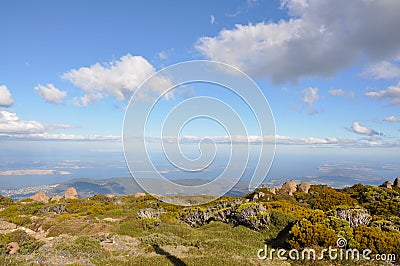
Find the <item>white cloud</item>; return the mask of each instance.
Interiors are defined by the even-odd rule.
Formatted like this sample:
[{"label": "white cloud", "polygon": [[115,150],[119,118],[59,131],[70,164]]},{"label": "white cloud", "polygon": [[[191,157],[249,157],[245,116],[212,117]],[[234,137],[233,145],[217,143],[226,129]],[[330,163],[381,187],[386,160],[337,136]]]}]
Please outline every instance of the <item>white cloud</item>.
[{"label": "white cloud", "polygon": [[398,117],[392,116],[388,116],[390,117],[386,117],[385,116],[384,121],[391,122],[400,123],[400,118]]},{"label": "white cloud", "polygon": [[158,54],[159,59],[164,60],[168,58],[168,56],[167,52],[163,51]]},{"label": "white cloud", "polygon": [[[261,136],[189,136],[183,136],[179,138],[179,143],[198,143],[204,139],[209,139],[218,144],[247,144],[259,145],[263,143],[266,144],[273,144],[274,142],[278,145],[297,145],[326,146],[324,145],[342,147],[400,147],[400,142],[383,142],[376,138],[368,138],[355,140],[346,138],[336,137],[295,137],[276,135],[275,137]],[[177,137],[164,136],[162,140],[171,143],[177,142]],[[159,137],[146,137],[146,141],[157,142],[162,139]],[[361,126],[364,132],[369,130]]]},{"label": "white cloud", "polygon": [[44,124],[40,122],[36,121],[25,121],[20,119],[17,115],[18,114],[5,111],[0,111],[0,137],[4,137],[18,139],[27,139],[50,140],[61,140],[84,141],[117,141],[121,140],[121,136],[114,136],[110,135],[106,136],[96,135],[86,135],[64,134],[54,134],[48,133],[55,130],[75,128],[74,126],[61,124]]},{"label": "white cloud", "polygon": [[362,75],[366,77],[370,77],[374,79],[391,79],[400,77],[400,67],[397,65],[391,62],[385,61],[383,61],[378,63],[370,65],[362,74]]},{"label": "white cloud", "polygon": [[331,89],[329,90],[329,94],[330,94],[334,96],[341,96],[345,94],[345,91],[342,89]]},{"label": "white cloud", "polygon": [[336,96],[347,96],[351,98],[354,98],[355,95],[353,91],[347,92],[342,89],[331,89],[327,92],[331,95]]},{"label": "white cloud", "polygon": [[308,104],[309,108],[309,113],[312,114],[316,113],[316,112],[313,108],[313,103],[319,99],[318,90],[318,88],[314,88],[310,87],[304,90],[303,91],[304,95],[303,96],[303,101]]},{"label": "white cloud", "polygon": [[66,96],[67,96],[67,93],[56,88],[53,84],[49,84],[46,86],[41,85],[39,84],[34,88],[45,101],[49,103],[57,104],[61,104]]},{"label": "white cloud", "polygon": [[400,8],[400,1],[392,0],[375,1],[363,0],[354,1],[340,0],[335,1],[327,0],[311,0],[307,1],[291,0],[282,1],[282,8],[287,8],[290,19],[274,22],[263,22],[256,24],[236,25],[234,29],[224,29],[215,37],[201,37],[195,46],[202,54],[211,59],[231,64],[254,76],[268,77],[276,83],[295,81],[306,76],[330,76],[355,62],[363,54],[372,62],[392,58],[400,53],[400,35],[396,33],[400,24],[400,17],[397,12]]},{"label": "white cloud", "polygon": [[367,91],[366,96],[377,99],[390,99],[390,105],[399,105],[400,103],[400,82],[396,84],[396,85],[388,87],[388,89],[384,90],[368,92]]},{"label": "white cloud", "polygon": [[14,102],[12,98],[12,96],[10,92],[6,86],[4,85],[0,85],[0,107],[10,107]]},{"label": "white cloud", "polygon": [[371,136],[380,135],[382,134],[370,128],[368,128],[364,126],[360,125],[358,121],[353,121],[351,129],[354,133],[362,135],[366,135]]},{"label": "white cloud", "polygon": [[213,24],[215,23],[215,18],[212,14],[210,17],[210,23]]},{"label": "white cloud", "polygon": [[68,72],[63,74],[63,78],[68,80],[85,92],[85,95],[75,100],[75,104],[85,106],[106,96],[111,96],[121,101],[129,99],[133,93],[145,79],[155,72],[154,68],[147,60],[140,56],[133,56],[128,54],[121,57],[119,60],[108,63],[97,63],[89,67],[82,67],[78,69],[73,69]]},{"label": "white cloud", "polygon": [[49,170],[42,170],[29,169],[25,170],[12,170],[2,171],[1,170],[0,175],[7,176],[12,176],[31,175],[55,175],[53,174],[66,175],[71,174],[71,173],[67,171]]}]

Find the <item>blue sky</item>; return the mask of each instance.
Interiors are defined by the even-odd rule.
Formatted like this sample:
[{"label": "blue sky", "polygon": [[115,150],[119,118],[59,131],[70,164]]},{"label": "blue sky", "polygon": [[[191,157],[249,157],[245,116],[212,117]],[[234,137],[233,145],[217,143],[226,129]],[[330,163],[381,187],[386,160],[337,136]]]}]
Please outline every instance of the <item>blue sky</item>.
[{"label": "blue sky", "polygon": [[[381,154],[390,157],[398,154],[400,144],[400,37],[398,33],[400,2],[396,0],[372,1],[363,0],[347,1],[311,0],[249,1],[174,1],[1,1],[0,36],[0,134],[4,152],[18,154],[25,141],[43,141],[44,145],[57,145],[61,142],[96,141],[98,146],[110,148],[109,142],[116,143],[111,150],[121,150],[122,123],[128,100],[145,78],[166,66],[188,60],[209,59],[229,64],[242,70],[255,80],[268,100],[275,119],[277,145],[289,154],[298,150],[309,153],[313,149],[330,149],[333,154]],[[224,99],[224,91],[212,91],[194,86],[183,96],[165,103],[169,105],[200,93]],[[213,136],[223,134],[220,128],[205,130],[204,124],[193,123],[184,132],[189,135]],[[1,169],[7,171],[7,165]]]}]

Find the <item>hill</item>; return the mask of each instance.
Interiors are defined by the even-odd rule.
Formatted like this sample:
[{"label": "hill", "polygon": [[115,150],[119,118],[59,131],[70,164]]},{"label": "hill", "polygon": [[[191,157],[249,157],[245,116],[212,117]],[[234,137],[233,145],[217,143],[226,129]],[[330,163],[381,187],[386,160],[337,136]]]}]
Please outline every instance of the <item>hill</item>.
[{"label": "hill", "polygon": [[[380,265],[392,265],[400,260],[400,178],[393,183],[385,182],[381,187],[358,184],[342,189],[336,189],[323,185],[297,184],[293,181],[286,182],[279,188],[262,187],[243,196],[226,196],[205,205],[186,207],[167,204],[143,193],[132,195],[95,195],[87,198],[77,197],[80,192],[70,188],[65,195],[51,199],[43,192],[30,199],[16,201],[0,196],[0,265],[229,265],[302,265],[306,264],[325,265],[377,265],[376,256],[380,254]],[[370,250],[368,256],[331,258],[330,254],[321,252],[325,249],[332,248],[345,254],[355,255],[355,250],[362,252]],[[88,190],[98,189],[97,185],[83,180],[76,180],[77,184]],[[301,258],[301,254],[311,251],[324,255],[320,257]],[[114,185],[113,190],[118,191],[122,186]],[[279,255],[270,250],[280,251]],[[285,254],[286,260],[279,259]]]}]

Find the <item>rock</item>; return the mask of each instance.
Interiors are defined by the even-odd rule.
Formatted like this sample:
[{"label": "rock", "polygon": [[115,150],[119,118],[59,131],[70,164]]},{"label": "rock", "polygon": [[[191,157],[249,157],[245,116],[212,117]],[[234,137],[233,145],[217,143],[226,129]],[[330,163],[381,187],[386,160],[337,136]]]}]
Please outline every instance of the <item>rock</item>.
[{"label": "rock", "polygon": [[29,198],[33,200],[33,201],[47,203],[49,201],[49,197],[43,192],[39,192]]},{"label": "rock", "polygon": [[311,188],[311,187],[310,183],[306,182],[302,182],[302,183],[298,185],[297,190],[298,188],[298,191],[306,193],[308,193],[310,188]]},{"label": "rock", "polygon": [[268,214],[265,207],[261,204],[256,203],[252,202],[247,202],[249,203],[239,204],[232,203],[224,208],[222,205],[216,208],[200,209],[190,209],[180,216],[180,219],[191,226],[194,227],[205,225],[211,221],[217,221],[230,224],[237,225],[242,225],[251,229],[258,230],[264,227],[267,227],[269,222]]},{"label": "rock", "polygon": [[11,223],[4,221],[0,221],[0,230],[3,231],[8,230],[12,230],[17,228],[17,225],[13,223]]},{"label": "rock", "polygon": [[58,195],[56,195],[52,197],[51,196],[50,201],[58,201],[62,199],[62,197]]},{"label": "rock", "polygon": [[138,210],[137,214],[139,218],[158,218],[159,216],[159,211],[151,208],[146,208]]},{"label": "rock", "polygon": [[8,254],[13,254],[17,253],[20,248],[18,243],[16,242],[9,242],[11,243],[7,244],[7,247],[9,251],[8,250]]},{"label": "rock", "polygon": [[400,177],[397,177],[394,181],[394,187],[400,187]]},{"label": "rock", "polygon": [[122,220],[118,218],[116,218],[107,217],[103,219],[103,221],[110,222],[114,223],[119,222]]},{"label": "rock", "polygon": [[261,198],[263,198],[265,195],[265,193],[261,191],[258,193],[258,197]]},{"label": "rock", "polygon": [[380,186],[382,187],[392,189],[393,183],[391,181],[387,181],[385,182]]},{"label": "rock", "polygon": [[288,195],[293,196],[293,193],[297,191],[297,189],[296,182],[293,180],[291,180],[286,182],[282,185],[281,190],[282,190],[288,193]]},{"label": "rock", "polygon": [[76,189],[73,187],[69,187],[71,188],[68,188],[64,195],[65,199],[73,199],[78,198],[78,194]]},{"label": "rock", "polygon": [[362,208],[359,208],[355,207],[357,208],[344,208],[336,210],[335,217],[341,219],[348,221],[351,227],[355,227],[359,225],[367,225],[371,222],[371,217],[367,210]]},{"label": "rock", "polygon": [[116,197],[116,195],[112,194],[107,194],[106,196],[107,198],[112,199]]},{"label": "rock", "polygon": [[146,196],[146,194],[142,192],[138,192],[133,196],[136,198],[138,198]]},{"label": "rock", "polygon": [[274,187],[270,188],[268,188],[268,191],[273,194],[276,195],[276,194],[279,189],[280,188]]},{"label": "rock", "polygon": [[254,201],[259,199],[259,196],[256,192],[253,196],[252,200],[253,198],[253,202]]}]

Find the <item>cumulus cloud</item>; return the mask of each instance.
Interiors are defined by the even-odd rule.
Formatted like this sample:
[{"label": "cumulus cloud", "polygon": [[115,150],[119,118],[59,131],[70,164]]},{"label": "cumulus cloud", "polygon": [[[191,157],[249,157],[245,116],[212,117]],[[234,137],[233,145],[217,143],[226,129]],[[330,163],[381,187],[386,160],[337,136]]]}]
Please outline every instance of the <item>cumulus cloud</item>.
[{"label": "cumulus cloud", "polygon": [[400,77],[400,68],[398,65],[388,61],[383,61],[378,63],[370,65],[362,74],[362,76],[366,77],[370,77],[374,79],[391,79]]},{"label": "cumulus cloud", "polygon": [[360,125],[358,121],[353,121],[351,129],[352,131],[353,132],[357,134],[370,136],[381,135],[383,135],[382,134],[370,128],[368,128],[364,126]]},{"label": "cumulus cloud", "polygon": [[38,93],[46,102],[56,104],[61,104],[66,96],[67,96],[67,93],[56,88],[53,84],[49,84],[46,86],[40,85],[40,84],[34,88]]},{"label": "cumulus cloud", "polygon": [[396,34],[400,20],[398,13],[400,9],[400,1],[392,0],[377,1],[361,0],[355,1],[339,0],[335,1],[327,0],[310,0],[306,1],[290,0],[281,0],[282,8],[287,9],[290,18],[276,22],[263,22],[255,24],[237,25],[232,29],[225,29],[219,32],[218,36],[200,38],[194,47],[208,58],[231,64],[252,75],[257,76],[268,77],[276,83],[295,81],[306,76],[330,76],[353,63],[362,55],[374,62],[388,59],[398,55],[400,51],[400,35]]},{"label": "cumulus cloud", "polygon": [[386,117],[385,116],[384,121],[389,122],[391,122],[400,123],[400,118],[398,117],[392,116],[388,116],[390,117]]},{"label": "cumulus cloud", "polygon": [[310,87],[304,90],[303,91],[304,95],[303,96],[303,101],[308,104],[309,109],[309,113],[312,114],[316,113],[316,112],[313,107],[313,103],[319,99],[318,90],[318,88],[314,88]]},{"label": "cumulus cloud", "polygon": [[[146,79],[155,72],[154,68],[147,60],[140,56],[133,56],[129,54],[122,56],[119,60],[106,63],[97,63],[89,67],[84,67],[77,69],[70,70],[69,72],[63,74],[63,78],[70,81],[77,87],[82,89],[85,93],[80,99],[75,99],[75,105],[85,106],[107,96],[113,97],[120,101],[128,100],[141,84]],[[170,84],[169,80],[162,78],[155,78],[150,91],[144,92],[137,96],[145,99],[153,93],[159,92],[165,88],[165,86]]]},{"label": "cumulus cloud", "polygon": [[375,91],[369,92],[366,93],[366,96],[377,99],[389,99],[390,101],[390,105],[399,105],[400,103],[400,82],[396,84],[396,85],[388,87],[386,90]]},{"label": "cumulus cloud", "polygon": [[14,102],[11,94],[7,87],[5,85],[1,85],[0,88],[0,107],[10,107]]}]

